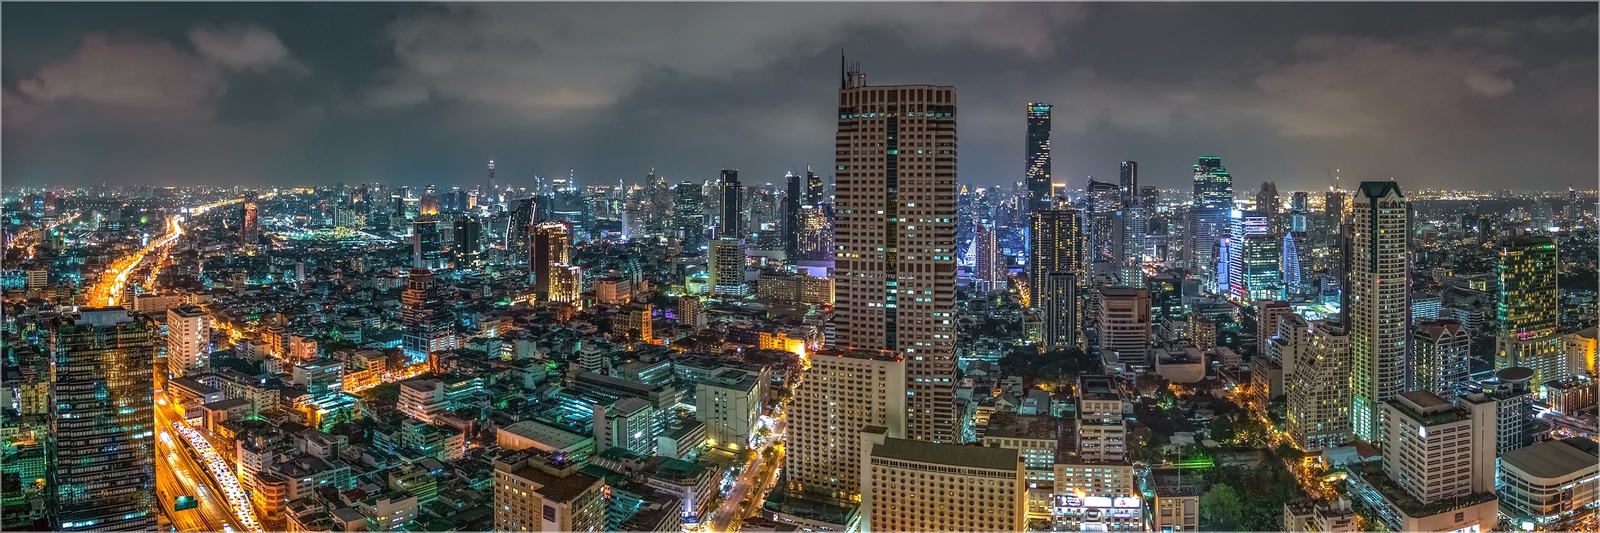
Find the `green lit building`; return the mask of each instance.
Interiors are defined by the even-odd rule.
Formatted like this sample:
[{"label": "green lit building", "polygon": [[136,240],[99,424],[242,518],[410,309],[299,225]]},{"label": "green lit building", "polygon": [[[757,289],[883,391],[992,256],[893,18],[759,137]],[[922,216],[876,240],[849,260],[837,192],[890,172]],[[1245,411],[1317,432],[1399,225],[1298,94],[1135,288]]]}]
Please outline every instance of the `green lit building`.
[{"label": "green lit building", "polygon": [[1518,366],[1532,369],[1535,373],[1530,385],[1533,390],[1541,390],[1541,383],[1559,381],[1568,375],[1565,343],[1557,333],[1558,317],[1558,254],[1555,240],[1550,237],[1529,236],[1513,238],[1501,246],[1498,276],[1501,289],[1496,311],[1499,327],[1496,346],[1496,369]]}]

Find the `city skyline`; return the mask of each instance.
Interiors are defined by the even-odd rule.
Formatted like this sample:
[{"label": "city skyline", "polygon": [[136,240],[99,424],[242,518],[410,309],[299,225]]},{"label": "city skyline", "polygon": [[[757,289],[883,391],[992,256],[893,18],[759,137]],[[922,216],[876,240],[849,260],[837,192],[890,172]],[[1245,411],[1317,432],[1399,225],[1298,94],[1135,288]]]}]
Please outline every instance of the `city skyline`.
[{"label": "city skyline", "polygon": [[[368,182],[469,187],[481,183],[483,160],[499,159],[501,184],[532,186],[533,176],[576,177],[578,184],[640,183],[652,168],[670,181],[716,179],[718,168],[743,168],[746,183],[781,183],[783,174],[828,160],[826,105],[840,49],[867,66],[869,84],[930,83],[964,87],[962,184],[980,187],[1022,182],[1027,162],[1020,151],[1028,101],[1053,103],[1052,180],[1081,188],[1090,176],[1110,182],[1122,160],[1142,161],[1147,185],[1181,189],[1195,154],[1221,154],[1242,183],[1275,182],[1284,190],[1325,189],[1328,168],[1340,168],[1345,182],[1396,177],[1416,189],[1453,187],[1495,190],[1507,175],[1524,188],[1558,189],[1595,170],[1595,9],[1583,4],[1460,5],[942,5],[926,10],[898,9],[908,4],[744,5],[727,7],[650,5],[600,22],[598,6],[479,4],[89,6],[32,4],[5,6],[4,139],[11,146],[2,166],[11,183],[37,185],[120,183],[291,186]],[[606,23],[629,29],[615,43],[545,29],[564,22],[588,29]],[[1111,26],[1132,34],[1106,35]]]}]

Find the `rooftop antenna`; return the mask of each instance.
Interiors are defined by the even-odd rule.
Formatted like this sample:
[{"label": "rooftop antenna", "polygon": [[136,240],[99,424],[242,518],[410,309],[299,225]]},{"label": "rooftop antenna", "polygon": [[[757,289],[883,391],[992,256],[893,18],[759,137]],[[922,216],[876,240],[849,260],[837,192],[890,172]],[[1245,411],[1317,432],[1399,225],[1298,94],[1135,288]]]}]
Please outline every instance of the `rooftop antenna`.
[{"label": "rooftop antenna", "polygon": [[848,89],[866,86],[866,76],[861,70],[860,62],[846,62],[843,50],[841,48],[841,89]]}]

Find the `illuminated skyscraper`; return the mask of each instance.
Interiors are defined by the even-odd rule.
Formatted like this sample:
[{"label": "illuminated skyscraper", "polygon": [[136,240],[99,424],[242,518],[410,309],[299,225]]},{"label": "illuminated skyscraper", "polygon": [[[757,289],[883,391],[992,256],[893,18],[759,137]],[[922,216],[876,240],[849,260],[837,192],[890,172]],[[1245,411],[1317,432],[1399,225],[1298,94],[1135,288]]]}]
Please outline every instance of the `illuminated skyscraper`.
[{"label": "illuminated skyscraper", "polygon": [[806,176],[806,198],[804,203],[815,206],[826,202],[823,180],[818,175],[811,170],[810,165],[807,165]]},{"label": "illuminated skyscraper", "polygon": [[685,248],[694,248],[704,243],[705,226],[704,217],[704,196],[700,187],[690,182],[685,181],[680,183],[674,188],[675,198],[672,211],[675,226]]},{"label": "illuminated skyscraper", "polygon": [[147,318],[118,307],[83,310],[51,319],[48,341],[54,369],[52,417],[54,446],[48,448],[48,485],[54,488],[55,529],[67,531],[156,531],[155,466],[157,436],[153,411],[153,361],[157,326]]},{"label": "illuminated skyscraper", "polygon": [[1300,315],[1291,313],[1280,320],[1276,338],[1271,341],[1276,345],[1283,372],[1287,405],[1286,422],[1288,436],[1303,450],[1329,449],[1345,444],[1350,436],[1351,394],[1349,383],[1351,378],[1350,339],[1344,330],[1331,321],[1305,321]]},{"label": "illuminated skyscraper", "polygon": [[189,376],[209,367],[210,352],[211,320],[210,316],[200,308],[189,305],[167,309],[167,353],[167,373],[173,377]]},{"label": "illuminated skyscraper", "polygon": [[721,169],[719,187],[721,200],[718,230],[717,237],[725,237],[742,238],[742,208],[743,190],[739,182],[737,169]]},{"label": "illuminated skyscraper", "polygon": [[419,361],[434,352],[457,348],[449,310],[444,310],[438,294],[437,283],[432,272],[426,269],[412,269],[407,276],[405,288],[401,295],[402,349],[412,361]]},{"label": "illuminated skyscraper", "polygon": [[834,247],[832,221],[833,208],[831,204],[820,204],[816,205],[801,205],[799,220],[800,228],[796,236],[798,240],[797,246],[798,260],[820,260],[829,261],[833,260]]},{"label": "illuminated skyscraper", "polygon": [[413,221],[412,245],[413,251],[413,268],[434,269],[443,268],[443,257],[441,247],[441,238],[437,220],[431,216],[424,216]]},{"label": "illuminated skyscraper", "polygon": [[908,398],[907,439],[955,443],[959,426],[954,400],[955,348],[954,288],[956,273],[956,92],[953,87],[925,85],[867,86],[859,72],[847,72],[843,78],[838,103],[836,210],[837,279],[835,319],[839,346],[900,352],[906,358]]},{"label": "illuminated skyscraper", "polygon": [[1558,323],[1558,254],[1555,240],[1548,236],[1515,237],[1501,247],[1499,269],[1500,295],[1496,308],[1500,328],[1497,333],[1496,368],[1521,367],[1532,369],[1534,374],[1529,386],[1533,390],[1540,390],[1542,383],[1559,381],[1567,376],[1570,371],[1566,362],[1565,342],[1556,330]]},{"label": "illuminated skyscraper", "polygon": [[535,296],[541,301],[550,299],[552,269],[568,265],[570,261],[571,234],[566,225],[560,222],[547,221],[534,225],[530,242],[532,249],[530,253],[530,271],[534,279]]},{"label": "illuminated skyscraper", "polygon": [[787,262],[792,263],[799,259],[799,241],[801,206],[804,201],[804,178],[791,172],[786,174],[787,189],[783,199],[784,213],[784,246]]},{"label": "illuminated skyscraper", "polygon": [[1374,444],[1385,443],[1382,405],[1405,391],[1407,370],[1409,309],[1408,301],[1410,212],[1408,203],[1396,182],[1390,181],[1361,182],[1354,201],[1346,305],[1340,310],[1349,315],[1352,361],[1352,428],[1356,437]]},{"label": "illuminated skyscraper", "polygon": [[744,275],[747,257],[743,241],[733,238],[726,237],[711,241],[708,268],[712,284],[711,292],[712,296],[733,297],[742,297],[749,294]]},{"label": "illuminated skyscraper", "polygon": [[1089,243],[1088,261],[1093,262],[1112,261],[1122,252],[1116,245],[1116,234],[1118,230],[1118,220],[1121,210],[1120,191],[1117,184],[1097,181],[1091,178],[1086,188]]},{"label": "illuminated skyscraper", "polygon": [[[1232,177],[1221,163],[1220,157],[1202,156],[1194,167],[1192,205],[1190,211],[1189,249],[1193,268],[1200,278],[1207,281],[1215,279],[1219,243],[1229,234],[1228,216],[1233,207]],[[1222,292],[1227,287],[1218,287],[1218,292]]]},{"label": "illuminated skyscraper", "polygon": [[1044,342],[1046,349],[1070,348],[1079,345],[1079,335],[1082,328],[1080,321],[1079,275],[1071,272],[1052,272],[1045,275],[1043,285],[1034,291],[1034,299],[1040,302],[1037,306],[1043,311],[1045,337]]},{"label": "illuminated skyscraper", "polygon": [[241,209],[242,217],[240,229],[241,245],[252,246],[257,244],[260,238],[259,227],[259,207],[257,199],[252,196],[248,196],[243,200]]},{"label": "illuminated skyscraper", "polygon": [[1027,113],[1026,151],[1027,163],[1026,185],[1028,193],[1028,212],[1052,209],[1051,180],[1051,153],[1050,136],[1051,104],[1029,103]]},{"label": "illuminated skyscraper", "polygon": [[985,291],[998,290],[1004,286],[1006,276],[1005,257],[1000,253],[995,233],[985,228],[980,224],[975,235],[977,257],[976,258],[974,280],[980,290]]},{"label": "illuminated skyscraper", "polygon": [[483,239],[482,224],[479,218],[468,215],[462,215],[454,220],[454,254],[457,262],[463,265],[472,265],[481,259],[483,248]]},{"label": "illuminated skyscraper", "polygon": [[1281,258],[1280,242],[1272,237],[1269,217],[1260,214],[1235,212],[1231,219],[1232,233],[1228,240],[1228,262],[1230,270],[1227,280],[1229,294],[1243,301],[1252,301],[1260,299],[1275,300],[1283,299],[1282,272],[1279,266]]},{"label": "illuminated skyscraper", "polygon": [[1120,164],[1119,181],[1119,186],[1121,197],[1120,201],[1123,208],[1140,205],[1140,191],[1138,183],[1138,166],[1136,161],[1124,161]]},{"label": "illuminated skyscraper", "polygon": [[1413,383],[1411,389],[1429,391],[1441,397],[1452,398],[1468,391],[1469,381],[1470,334],[1456,320],[1422,320],[1416,325],[1413,334]]},{"label": "illuminated skyscraper", "polygon": [[[1045,276],[1052,272],[1082,273],[1085,267],[1085,245],[1082,233],[1080,215],[1077,210],[1068,208],[1037,211],[1031,215],[1029,274],[1030,288],[1037,293],[1045,284]],[[1031,307],[1042,308],[1038,302]]]}]

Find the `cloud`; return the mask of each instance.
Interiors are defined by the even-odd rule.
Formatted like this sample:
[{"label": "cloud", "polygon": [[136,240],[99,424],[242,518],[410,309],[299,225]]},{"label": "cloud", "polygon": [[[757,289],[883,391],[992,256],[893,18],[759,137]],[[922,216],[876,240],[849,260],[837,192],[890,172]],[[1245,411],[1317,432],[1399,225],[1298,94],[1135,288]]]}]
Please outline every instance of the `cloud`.
[{"label": "cloud", "polygon": [[811,4],[807,5],[611,4],[605,6],[566,4],[491,4],[450,5],[444,10],[402,18],[387,30],[400,66],[385,73],[387,83],[368,92],[368,103],[384,107],[417,100],[393,98],[397,94],[420,96],[416,86],[426,87],[433,97],[537,116],[576,112],[613,105],[656,72],[669,72],[697,78],[727,79],[733,72],[763,68],[778,58],[793,54],[808,55],[853,35],[882,35],[926,47],[968,46],[1041,58],[1055,51],[1055,36],[1062,26],[1082,19],[1082,7],[1056,4],[992,5],[962,4]]},{"label": "cloud", "polygon": [[239,70],[258,71],[284,66],[300,69],[305,68],[290,58],[289,51],[274,33],[259,27],[249,26],[238,26],[226,28],[196,28],[189,33],[191,42],[202,57],[217,65]]}]

